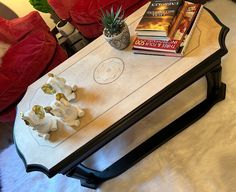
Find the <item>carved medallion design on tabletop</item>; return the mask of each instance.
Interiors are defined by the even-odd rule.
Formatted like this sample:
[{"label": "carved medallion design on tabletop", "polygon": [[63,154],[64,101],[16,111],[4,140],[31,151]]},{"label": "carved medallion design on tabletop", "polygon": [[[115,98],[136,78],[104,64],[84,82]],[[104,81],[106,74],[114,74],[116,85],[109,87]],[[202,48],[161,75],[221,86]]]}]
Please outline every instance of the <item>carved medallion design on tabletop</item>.
[{"label": "carved medallion design on tabletop", "polygon": [[113,82],[118,79],[121,75],[124,69],[124,63],[122,59],[116,57],[112,57],[102,61],[103,62],[99,63],[94,72],[93,77],[94,75],[94,80],[99,84],[108,84]]}]

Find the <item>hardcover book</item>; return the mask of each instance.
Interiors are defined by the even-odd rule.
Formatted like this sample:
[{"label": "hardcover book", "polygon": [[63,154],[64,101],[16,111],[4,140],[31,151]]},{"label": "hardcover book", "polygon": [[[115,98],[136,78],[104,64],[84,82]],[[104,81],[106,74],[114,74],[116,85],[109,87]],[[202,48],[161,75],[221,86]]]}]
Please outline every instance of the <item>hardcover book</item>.
[{"label": "hardcover book", "polygon": [[174,30],[175,30],[173,36],[172,34],[172,39],[177,40],[183,41],[184,36],[189,32],[189,30],[193,24],[196,16],[198,13],[201,6],[201,4],[196,4],[189,2],[185,2],[184,9],[183,15],[182,13],[180,17],[181,19],[178,21],[176,21],[176,26]]},{"label": "hardcover book", "polygon": [[137,37],[134,42],[133,50],[135,54],[136,53],[155,55],[168,56],[183,56],[186,50],[188,44],[193,32],[200,14],[203,6],[199,4],[195,4],[191,3],[188,2],[188,4],[182,19],[179,23],[173,40],[164,41],[162,40],[157,40],[141,39]]},{"label": "hardcover book", "polygon": [[184,2],[184,3],[175,19],[172,26],[171,27],[171,28],[168,35],[169,39],[173,39],[175,34],[176,34],[176,30],[177,31],[181,21],[182,21],[187,10],[187,8],[189,4],[188,2]]},{"label": "hardcover book", "polygon": [[178,40],[170,40],[166,41],[160,40],[153,40],[142,38],[136,37],[136,39],[134,41],[133,47],[136,49],[151,50],[156,51],[171,52],[175,53],[176,51],[179,47],[181,42]]},{"label": "hardcover book", "polygon": [[136,26],[136,31],[138,35],[157,36],[167,36],[169,31],[169,29],[177,13],[179,8],[182,3],[182,0],[152,0],[149,6],[140,21],[137,27]]}]

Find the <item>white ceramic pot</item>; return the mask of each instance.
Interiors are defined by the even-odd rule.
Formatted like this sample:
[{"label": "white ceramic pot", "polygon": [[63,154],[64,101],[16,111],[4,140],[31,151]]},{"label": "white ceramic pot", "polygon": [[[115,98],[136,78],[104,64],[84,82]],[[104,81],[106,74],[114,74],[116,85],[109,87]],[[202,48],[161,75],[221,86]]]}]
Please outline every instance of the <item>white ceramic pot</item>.
[{"label": "white ceramic pot", "polygon": [[117,49],[121,49],[120,50],[124,49],[129,46],[130,42],[130,35],[128,27],[126,23],[125,22],[125,26],[121,33],[115,36],[109,37],[108,37],[104,34],[104,30],[103,33],[103,34],[108,43],[113,47]]},{"label": "white ceramic pot", "polygon": [[66,37],[70,35],[74,32],[75,28],[75,27],[68,22],[64,20],[62,20],[58,22],[56,26],[59,32],[59,34],[60,32],[62,36]]}]

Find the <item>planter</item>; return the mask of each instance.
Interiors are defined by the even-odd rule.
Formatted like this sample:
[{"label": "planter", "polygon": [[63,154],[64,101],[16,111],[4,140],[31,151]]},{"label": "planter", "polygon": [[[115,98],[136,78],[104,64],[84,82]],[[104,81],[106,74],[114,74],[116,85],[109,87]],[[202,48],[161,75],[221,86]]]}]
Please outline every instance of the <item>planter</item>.
[{"label": "planter", "polygon": [[103,33],[103,34],[108,43],[113,47],[120,50],[124,49],[129,46],[130,42],[130,35],[128,27],[126,23],[125,22],[125,26],[121,33],[115,36],[109,37],[108,37],[104,34],[104,30]]},{"label": "planter", "polygon": [[60,32],[62,36],[66,37],[73,33],[75,29],[75,27],[65,20],[60,20],[57,24],[56,26],[59,32],[59,34]]}]

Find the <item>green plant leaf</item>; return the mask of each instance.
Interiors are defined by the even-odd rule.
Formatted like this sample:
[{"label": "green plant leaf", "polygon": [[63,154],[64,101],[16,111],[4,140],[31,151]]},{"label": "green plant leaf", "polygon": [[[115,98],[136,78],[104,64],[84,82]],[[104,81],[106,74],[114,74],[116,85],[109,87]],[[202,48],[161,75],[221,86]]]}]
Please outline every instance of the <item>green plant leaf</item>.
[{"label": "green plant leaf", "polygon": [[37,10],[41,12],[47,13],[51,13],[52,11],[52,9],[48,3],[47,0],[29,0],[30,4]]},{"label": "green plant leaf", "polygon": [[112,5],[111,10],[111,18],[114,18],[114,10]]},{"label": "green plant leaf", "polygon": [[106,27],[106,33],[109,33],[109,35],[118,34],[120,33],[124,25],[123,16],[125,15],[120,13],[122,13],[122,7],[119,7],[115,12],[113,6],[109,9],[111,10],[105,10],[105,11],[101,9],[101,14],[102,12],[101,19],[102,23],[104,27],[105,29]]},{"label": "green plant leaf", "polygon": [[120,15],[121,11],[121,7],[117,10],[114,20],[117,20]]}]

